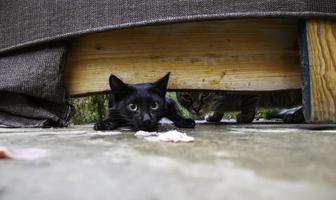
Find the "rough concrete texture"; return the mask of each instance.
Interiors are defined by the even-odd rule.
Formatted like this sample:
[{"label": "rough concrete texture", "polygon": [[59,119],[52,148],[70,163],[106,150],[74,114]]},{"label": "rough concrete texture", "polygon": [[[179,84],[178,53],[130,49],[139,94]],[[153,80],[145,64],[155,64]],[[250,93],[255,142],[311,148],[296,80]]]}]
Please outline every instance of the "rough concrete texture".
[{"label": "rough concrete texture", "polygon": [[[181,130],[196,138],[194,143],[180,143],[154,142],[147,141],[135,137],[132,131],[94,132],[91,126],[82,126],[63,129],[12,129],[0,128],[0,145],[13,150],[32,148],[39,148],[47,151],[47,155],[42,158],[30,160],[0,160],[0,200],[18,200],[29,199],[36,200],[63,199],[119,199],[150,200],[161,199],[165,200],[194,199],[206,200],[217,199],[325,199],[336,199],[336,126],[329,126],[326,130],[324,126],[308,125],[277,125],[263,124],[239,126],[230,124],[215,125],[199,124],[195,130]],[[175,128],[170,125],[163,125],[162,130]]]}]

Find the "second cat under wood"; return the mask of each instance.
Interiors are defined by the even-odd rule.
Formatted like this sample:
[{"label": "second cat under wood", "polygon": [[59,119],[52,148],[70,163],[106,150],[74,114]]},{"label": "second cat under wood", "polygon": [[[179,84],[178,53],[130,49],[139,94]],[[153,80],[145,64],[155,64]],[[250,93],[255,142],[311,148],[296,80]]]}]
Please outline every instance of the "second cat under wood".
[{"label": "second cat under wood", "polygon": [[[176,94],[178,102],[192,114],[199,117],[204,117],[209,122],[220,122],[225,112],[240,111],[240,112],[237,116],[237,123],[251,123],[255,117],[257,108],[290,108],[302,105],[302,98],[301,89],[297,90],[274,91],[262,92],[231,92],[227,91],[213,92],[201,91],[177,92]],[[302,107],[293,113],[289,113],[290,116],[284,116],[284,122],[291,123],[301,123],[305,121],[302,112]]]}]

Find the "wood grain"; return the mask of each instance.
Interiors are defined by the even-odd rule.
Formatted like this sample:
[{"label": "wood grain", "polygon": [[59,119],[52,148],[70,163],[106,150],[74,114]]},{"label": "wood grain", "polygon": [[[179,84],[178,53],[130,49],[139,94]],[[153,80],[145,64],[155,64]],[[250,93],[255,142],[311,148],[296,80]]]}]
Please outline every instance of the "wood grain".
[{"label": "wood grain", "polygon": [[311,20],[307,22],[307,38],[310,68],[311,106],[311,122],[336,122],[336,21],[327,21]]},{"label": "wood grain", "polygon": [[276,90],[300,88],[300,71],[296,22],[285,20],[240,20],[238,21],[217,21],[162,25],[116,30],[94,34],[78,38],[74,41],[66,65],[66,83],[68,91],[71,95],[81,95],[109,90],[107,78],[112,73],[120,77],[125,81],[130,83],[147,82],[155,80],[162,76],[167,72],[171,71],[171,78],[169,84],[169,89],[199,89],[222,90]]}]

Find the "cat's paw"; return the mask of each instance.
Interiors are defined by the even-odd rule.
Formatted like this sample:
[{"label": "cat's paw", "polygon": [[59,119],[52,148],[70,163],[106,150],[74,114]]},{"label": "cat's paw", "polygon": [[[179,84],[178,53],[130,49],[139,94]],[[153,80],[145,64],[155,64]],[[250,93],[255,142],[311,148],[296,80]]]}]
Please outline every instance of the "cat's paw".
[{"label": "cat's paw", "polygon": [[96,130],[113,130],[117,128],[115,124],[111,122],[103,121],[99,122],[98,122],[94,125],[93,129]]},{"label": "cat's paw", "polygon": [[213,111],[209,113],[205,116],[205,120],[208,122],[220,122],[223,117],[224,114],[217,112],[213,112]]},{"label": "cat's paw", "polygon": [[255,114],[245,114],[242,113],[238,114],[236,118],[238,124],[239,123],[243,124],[247,123],[251,123],[253,120],[255,116]]},{"label": "cat's paw", "polygon": [[304,123],[305,121],[303,113],[302,108],[298,110],[293,113],[285,114],[283,118],[283,122],[286,123]]},{"label": "cat's paw", "polygon": [[185,119],[178,121],[174,122],[175,126],[179,128],[194,128],[196,124],[194,120],[192,119],[187,118],[189,119]]},{"label": "cat's paw", "polygon": [[96,130],[106,130],[105,126],[103,122],[97,122],[96,124],[95,122],[93,129]]}]

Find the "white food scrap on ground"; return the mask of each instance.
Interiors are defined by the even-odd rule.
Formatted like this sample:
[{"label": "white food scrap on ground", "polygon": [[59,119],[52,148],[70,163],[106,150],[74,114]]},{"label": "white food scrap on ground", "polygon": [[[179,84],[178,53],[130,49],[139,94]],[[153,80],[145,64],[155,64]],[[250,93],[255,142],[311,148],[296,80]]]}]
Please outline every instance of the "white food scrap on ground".
[{"label": "white food scrap on ground", "polygon": [[92,135],[103,136],[118,135],[122,134],[122,132],[118,130],[113,130],[115,131],[97,131],[89,132],[88,134]]},{"label": "white food scrap on ground", "polygon": [[181,142],[193,142],[194,140],[194,138],[190,136],[189,136],[185,133],[184,133],[175,130],[164,132],[160,133],[156,132],[136,131],[135,136],[146,139],[146,140],[151,141],[155,141],[174,142],[174,143]]},{"label": "white food scrap on ground", "polygon": [[157,132],[150,132],[139,130],[141,131],[137,131],[135,134],[135,136],[141,137],[142,138],[152,136],[159,136],[159,133]]}]

